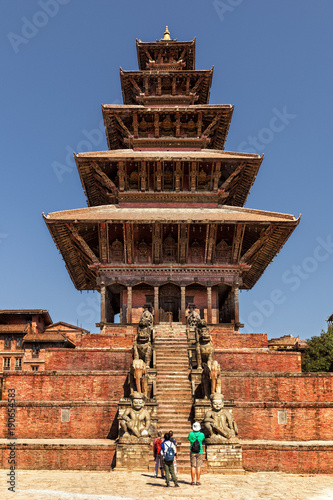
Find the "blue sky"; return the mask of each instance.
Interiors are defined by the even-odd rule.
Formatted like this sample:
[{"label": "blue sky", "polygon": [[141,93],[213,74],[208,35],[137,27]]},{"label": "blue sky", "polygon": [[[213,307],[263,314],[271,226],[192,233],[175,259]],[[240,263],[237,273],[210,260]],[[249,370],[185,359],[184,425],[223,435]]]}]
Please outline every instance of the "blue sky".
[{"label": "blue sky", "polygon": [[329,0],[250,0],[168,0],[115,1],[99,0],[2,0],[0,8],[0,44],[2,67],[0,86],[1,103],[0,262],[0,308],[44,308],[49,310],[53,321],[66,321],[97,332],[95,324],[99,319],[99,293],[81,293],[75,289],[42,218],[41,213],[83,207],[87,204],[72,158],[72,152],[107,149],[105,137],[101,132],[101,103],[121,103],[119,68],[137,69],[135,38],[151,42],[161,37],[167,24],[174,39],[190,40],[197,36],[196,69],[206,69],[215,66],[210,104],[235,104],[235,109],[226,145],[227,150],[265,153],[265,159],[247,202],[247,207],[302,215],[301,223],[282,250],[253,289],[240,295],[240,316],[245,325],[243,332],[265,332],[270,338],[291,333],[305,339],[318,334],[326,325],[325,319],[332,313],[333,238],[331,193],[332,177],[331,151],[333,106],[332,101],[332,31],[333,3]]}]

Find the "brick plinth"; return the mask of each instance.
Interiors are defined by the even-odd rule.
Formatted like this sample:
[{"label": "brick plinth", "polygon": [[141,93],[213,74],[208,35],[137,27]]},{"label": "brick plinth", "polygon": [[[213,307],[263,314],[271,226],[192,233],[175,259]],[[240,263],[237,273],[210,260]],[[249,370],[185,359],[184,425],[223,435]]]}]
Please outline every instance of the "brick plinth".
[{"label": "brick plinth", "polygon": [[[16,441],[15,451],[16,469],[41,470],[85,470],[110,471],[115,462],[115,450],[116,446],[113,441],[89,440],[82,442],[78,440],[58,442],[55,440],[25,441],[20,439]],[[10,451],[8,446],[9,440],[8,443],[0,442],[0,466],[3,470],[9,468],[8,460]]]},{"label": "brick plinth", "polygon": [[150,449],[150,444],[142,443],[137,443],[130,442],[126,443],[117,443],[116,452],[116,468],[119,469],[149,471]]},{"label": "brick plinth", "polygon": [[228,350],[216,349],[214,357],[220,364],[223,371],[227,371],[248,372],[252,371],[257,372],[289,372],[294,373],[301,372],[301,353],[293,353],[277,352],[265,350],[261,351],[253,351],[252,349],[236,351],[237,350]]},{"label": "brick plinth", "polygon": [[208,472],[219,473],[243,473],[245,472],[242,466],[242,448],[240,444],[232,443],[208,444],[207,442],[206,447],[206,455],[208,467]]},{"label": "brick plinth", "polygon": [[276,471],[292,473],[318,473],[333,474],[333,442],[323,442],[277,442],[273,443],[253,442],[250,443],[242,442],[243,456],[243,465],[245,470],[255,472],[272,471]]},{"label": "brick plinth", "polygon": [[[50,349],[46,351],[45,358],[45,370],[69,370],[73,371],[78,370],[129,370],[132,360],[132,349],[118,349],[114,347],[112,351],[103,349],[99,348],[91,349],[81,349],[68,351],[68,349]],[[107,338],[109,341],[110,337]]]}]

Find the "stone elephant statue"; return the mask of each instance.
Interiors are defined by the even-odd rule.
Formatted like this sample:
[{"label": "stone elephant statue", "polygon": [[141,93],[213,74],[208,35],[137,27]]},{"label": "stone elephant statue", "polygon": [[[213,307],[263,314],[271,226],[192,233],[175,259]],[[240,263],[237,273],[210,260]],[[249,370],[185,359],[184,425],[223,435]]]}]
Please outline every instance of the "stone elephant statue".
[{"label": "stone elephant statue", "polygon": [[134,391],[144,394],[147,398],[148,394],[148,384],[147,369],[146,365],[142,359],[134,359],[131,366],[130,373],[130,390],[132,395]]}]

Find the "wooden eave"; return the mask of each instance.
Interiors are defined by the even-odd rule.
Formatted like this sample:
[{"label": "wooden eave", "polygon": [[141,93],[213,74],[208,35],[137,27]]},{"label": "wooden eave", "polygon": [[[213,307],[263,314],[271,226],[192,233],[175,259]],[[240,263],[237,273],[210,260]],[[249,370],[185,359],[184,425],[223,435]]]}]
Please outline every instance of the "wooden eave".
[{"label": "wooden eave", "polygon": [[[226,152],[222,150],[205,150],[188,152],[184,151],[178,152],[134,151],[129,149],[127,150],[115,150],[99,152],[85,153],[80,153],[75,155],[75,159],[84,191],[86,195],[89,206],[97,206],[111,203],[110,198],[114,196],[110,193],[105,186],[103,191],[102,180],[96,178],[95,170],[92,165],[97,165],[103,171],[111,167],[112,164],[121,161],[171,161],[175,163],[178,161],[194,161],[199,162],[215,161],[230,166],[231,175],[235,174],[226,187],[227,195],[223,200],[223,204],[234,206],[243,206],[247,198],[263,160],[263,156],[241,153]],[[243,164],[240,170],[235,172],[236,168],[240,161]],[[193,198],[202,194],[202,192],[193,193]],[[118,200],[119,193],[118,192],[115,201]],[[186,190],[183,194],[189,194]]]},{"label": "wooden eave", "polygon": [[[199,208],[189,209],[165,208],[158,209],[136,208],[120,208],[114,205],[104,206],[65,211],[48,214],[44,219],[54,240],[66,263],[66,266],[75,285],[79,289],[96,289],[97,269],[102,266],[98,259],[91,259],[92,250],[85,254],[84,246],[79,247],[71,236],[68,228],[71,224],[74,228],[86,226],[90,228],[84,232],[82,238],[87,238],[90,232],[97,229],[99,223],[117,224],[121,223],[130,224],[180,223],[195,224],[232,224],[240,230],[240,234],[254,226],[262,228],[260,233],[253,240],[244,254],[239,248],[240,265],[244,266],[242,277],[244,288],[251,288],[261,276],[269,264],[281,249],[300,221],[292,215],[256,210],[224,206],[212,209]],[[128,270],[129,264],[116,264],[117,268],[124,267],[124,271]],[[251,253],[251,245],[254,245],[255,251]],[[138,264],[132,264],[130,267],[137,268]],[[191,263],[190,268],[196,268]]]},{"label": "wooden eave", "polygon": [[[126,71],[120,68],[120,75],[123,98],[124,104],[130,105],[133,104],[137,104],[132,95],[132,84],[130,80],[131,78],[154,77],[162,76],[179,77],[179,71],[158,71],[154,70],[138,71]],[[202,84],[199,86],[198,95],[198,100],[197,104],[208,104],[214,68],[213,67],[209,70],[185,70],[181,72],[181,76],[188,77],[186,76],[192,77],[196,75],[203,78]],[[181,98],[185,95],[169,95],[169,98]]]},{"label": "wooden eave", "polygon": [[[123,149],[126,143],[129,147],[136,142],[143,147],[148,143],[156,143],[155,147],[163,148],[163,145],[172,144],[172,147],[187,147],[193,143],[194,148],[224,149],[224,145],[226,140],[230,125],[234,107],[233,105],[201,105],[152,107],[140,105],[103,105],[102,109],[109,149]],[[151,115],[151,123],[162,115],[173,115],[178,113],[180,115],[198,115],[198,121],[200,116],[202,121],[201,134],[192,137],[178,136],[174,134],[169,136],[164,135],[150,137],[148,133],[136,139],[134,132],[131,130],[133,125],[133,115],[138,114]],[[125,123],[128,123],[129,129]]]},{"label": "wooden eave", "polygon": [[169,40],[167,41],[161,40],[154,42],[143,42],[140,40],[136,40],[136,44],[139,70],[146,70],[148,60],[147,51],[154,50],[157,48],[163,48],[167,47],[174,48],[179,48],[183,51],[185,48],[186,52],[186,70],[195,70],[195,43],[196,39],[195,38],[191,41],[179,42],[176,40]]}]

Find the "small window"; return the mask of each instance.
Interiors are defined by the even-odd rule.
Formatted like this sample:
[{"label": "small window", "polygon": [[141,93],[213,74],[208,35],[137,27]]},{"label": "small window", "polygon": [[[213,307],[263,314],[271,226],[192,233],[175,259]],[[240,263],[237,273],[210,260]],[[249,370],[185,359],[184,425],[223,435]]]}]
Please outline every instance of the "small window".
[{"label": "small window", "polygon": [[15,358],[15,370],[22,370],[22,358]]},{"label": "small window", "polygon": [[23,343],[23,337],[18,337],[16,340],[16,348],[18,349],[22,349]]},{"label": "small window", "polygon": [[11,349],[11,339],[10,337],[6,337],[5,339],[5,343],[4,345],[5,349]]},{"label": "small window", "polygon": [[31,366],[32,371],[36,371],[35,372],[39,370],[39,366],[37,365],[33,366]]},{"label": "small window", "polygon": [[287,424],[287,411],[285,410],[278,410],[278,424],[283,425]]},{"label": "small window", "polygon": [[61,409],[61,422],[69,422],[70,420],[70,409]]},{"label": "small window", "polygon": [[34,358],[38,358],[39,356],[39,354],[40,348],[38,344],[34,344],[32,348],[32,357]]},{"label": "small window", "polygon": [[3,369],[6,370],[10,370],[10,359],[12,358],[4,358],[3,361]]}]

